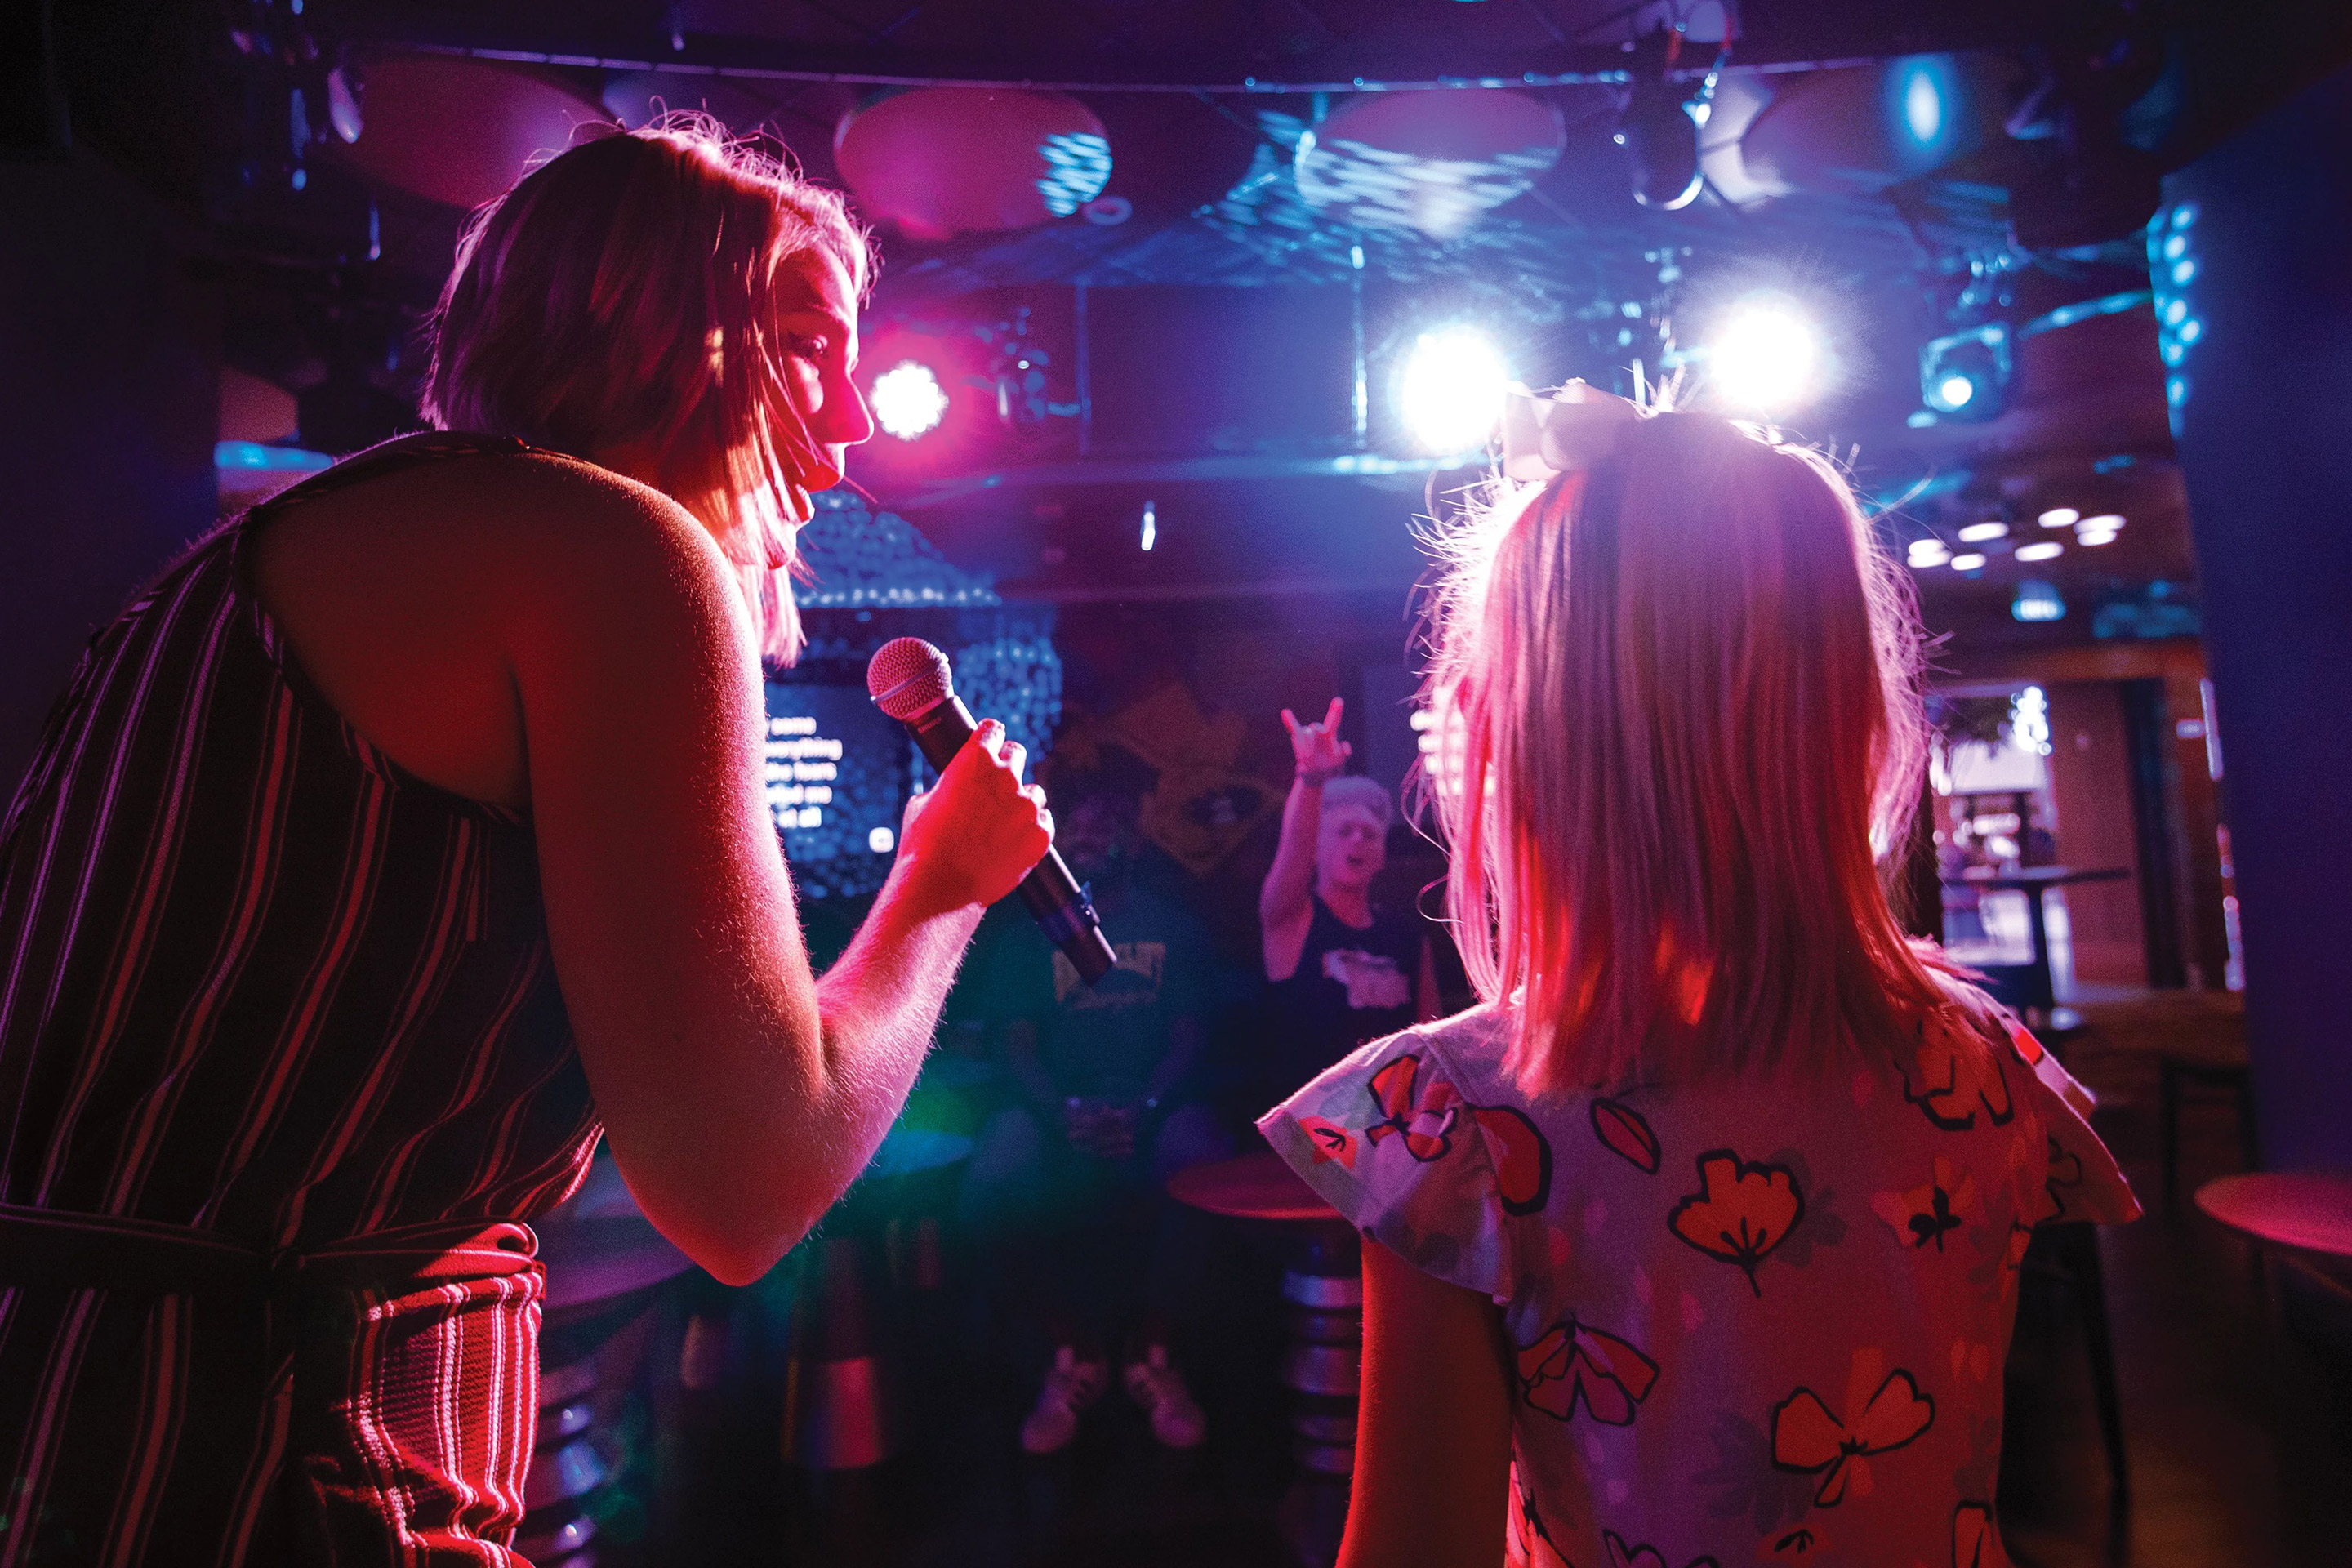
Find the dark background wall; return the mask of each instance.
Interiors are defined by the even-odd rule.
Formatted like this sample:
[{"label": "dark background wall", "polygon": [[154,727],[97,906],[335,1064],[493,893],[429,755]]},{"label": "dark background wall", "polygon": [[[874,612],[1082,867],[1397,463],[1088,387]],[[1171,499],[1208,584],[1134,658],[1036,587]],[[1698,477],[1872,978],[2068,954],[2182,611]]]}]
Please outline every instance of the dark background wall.
[{"label": "dark background wall", "polygon": [[173,211],[98,155],[78,153],[0,160],[0,794],[13,793],[45,715],[87,639],[155,571],[212,522],[216,509],[212,451],[218,423],[218,300]]},{"label": "dark background wall", "polygon": [[2245,943],[2249,1017],[2263,1158],[2273,1166],[2352,1165],[2352,1023],[2347,1023],[2344,982],[2352,973],[2352,716],[2347,716],[2347,676],[2352,676],[2352,467],[2345,459],[2352,426],[2352,70],[2339,70],[2167,180],[2168,199],[2197,204],[2193,276],[2182,289],[2204,331],[2180,367],[2179,441],[2194,520]]}]

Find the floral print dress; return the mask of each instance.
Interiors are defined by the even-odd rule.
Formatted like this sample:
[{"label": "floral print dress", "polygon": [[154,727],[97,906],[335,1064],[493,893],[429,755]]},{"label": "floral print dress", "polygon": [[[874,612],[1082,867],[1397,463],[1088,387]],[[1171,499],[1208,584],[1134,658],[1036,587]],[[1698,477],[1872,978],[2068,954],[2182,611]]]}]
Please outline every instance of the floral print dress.
[{"label": "floral print dress", "polygon": [[2084,1121],[2090,1096],[2021,1028],[1974,994],[1930,1019],[1919,1042],[1805,1089],[1776,1079],[1528,1100],[1500,1069],[1512,1014],[1492,1005],[1368,1044],[1309,1083],[1258,1123],[1276,1152],[1360,1231],[1429,1274],[1492,1297],[1517,1349],[1508,1561],[1527,1568],[1737,1568],[1748,1564],[1907,1568],[2007,1568],[1992,1510],[2001,1436],[2002,1366],[2015,1315],[2018,1273],[2034,1227],[2053,1221],[2124,1222],[2139,1211],[2114,1160]]}]

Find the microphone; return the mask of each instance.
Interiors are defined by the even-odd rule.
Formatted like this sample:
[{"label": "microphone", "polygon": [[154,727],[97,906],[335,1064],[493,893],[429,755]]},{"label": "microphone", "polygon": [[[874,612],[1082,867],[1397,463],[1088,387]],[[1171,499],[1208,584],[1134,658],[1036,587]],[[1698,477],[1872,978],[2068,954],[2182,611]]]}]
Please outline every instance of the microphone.
[{"label": "microphone", "polygon": [[[868,662],[867,679],[870,698],[884,713],[906,725],[925,758],[941,773],[977,729],[972,714],[953,691],[949,661],[940,648],[919,637],[900,637],[884,645]],[[1084,981],[1092,985],[1115,966],[1116,955],[1102,933],[1095,910],[1056,849],[1051,848],[1018,886],[1021,897],[1048,939],[1054,941]]]}]

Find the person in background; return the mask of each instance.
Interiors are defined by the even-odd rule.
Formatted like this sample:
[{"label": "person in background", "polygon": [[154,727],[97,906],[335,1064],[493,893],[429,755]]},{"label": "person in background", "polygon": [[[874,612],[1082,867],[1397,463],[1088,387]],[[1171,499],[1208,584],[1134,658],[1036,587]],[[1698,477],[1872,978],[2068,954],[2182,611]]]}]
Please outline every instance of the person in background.
[{"label": "person in background", "polygon": [[199,542],[91,642],[0,832],[0,1563],[476,1563],[509,1562],[532,1455],[542,1274],[529,1226],[580,1184],[601,1132],[644,1214],[698,1265],[732,1285],[769,1270],[870,1160],[922,1064],[943,994],[985,906],[1012,889],[1050,845],[1051,824],[1000,723],[987,721],[908,821],[886,886],[839,963],[814,973],[761,784],[761,655],[788,661],[800,641],[786,579],[796,528],[874,426],[856,385],[857,316],[873,258],[839,197],[691,117],[586,142],[537,167],[467,226],[436,321],[425,412],[437,429],[347,459]]},{"label": "person in background", "polygon": [[1507,487],[1454,542],[1428,688],[1462,723],[1461,785],[1438,795],[1450,850],[1449,902],[1481,1005],[1362,1047],[1260,1122],[1274,1149],[1365,1237],[1362,1413],[1341,1568],[1805,1563],[2005,1565],[1993,1491],[2001,1459],[2002,1377],[2026,1244],[2044,1223],[2128,1220],[2138,1207],[2086,1117],[2089,1098],[2036,1042],[1932,949],[1912,945],[1889,907],[1872,843],[1906,845],[1926,748],[1909,585],[1829,461],[1710,415],[1644,412],[1578,388],[1548,404],[1519,394],[1504,415]]},{"label": "person in background", "polygon": [[1363,1042],[1437,1016],[1438,994],[1433,956],[1423,922],[1410,910],[1378,908],[1371,900],[1371,886],[1387,864],[1386,836],[1394,812],[1388,792],[1370,778],[1343,773],[1351,747],[1338,736],[1345,705],[1335,697],[1321,721],[1301,725],[1287,708],[1281,712],[1294,750],[1295,778],[1284,807],[1276,854],[1260,890],[1263,969],[1270,986],[1268,1075],[1285,1094]]},{"label": "person in background", "polygon": [[1122,1350],[1121,1382],[1163,1446],[1187,1449],[1202,1440],[1206,1421],[1172,1358],[1171,1342],[1188,1319],[1198,1273],[1199,1223],[1164,1196],[1165,1182],[1180,1169],[1230,1153],[1230,1141],[1212,1110],[1196,1097],[1215,958],[1206,929],[1183,907],[1137,884],[1129,803],[1098,790],[1066,804],[1058,841],[1075,874],[1085,882],[1118,960],[1113,972],[1087,987],[1066,957],[1026,923],[1006,931],[991,958],[983,993],[1003,1021],[1006,1066],[1019,1099],[983,1125],[964,1184],[961,1217],[1003,1260],[1012,1287],[1046,1330],[1053,1354],[1036,1404],[1021,1426],[1022,1447],[1034,1456],[1057,1452],[1076,1436],[1081,1414],[1108,1388],[1111,1353]]}]

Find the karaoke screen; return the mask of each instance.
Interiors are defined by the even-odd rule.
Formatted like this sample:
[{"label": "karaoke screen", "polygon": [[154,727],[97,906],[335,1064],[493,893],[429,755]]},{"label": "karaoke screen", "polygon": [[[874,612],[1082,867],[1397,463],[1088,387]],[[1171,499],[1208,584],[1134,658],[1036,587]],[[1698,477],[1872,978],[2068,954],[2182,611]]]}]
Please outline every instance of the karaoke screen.
[{"label": "karaoke screen", "polygon": [[[790,679],[767,681],[763,776],[766,799],[789,861],[814,872],[824,862],[843,862],[826,880],[877,885],[889,863],[909,785],[911,742],[903,727],[881,713],[871,702],[861,678],[855,681]],[[862,860],[872,874],[859,874]]]}]

